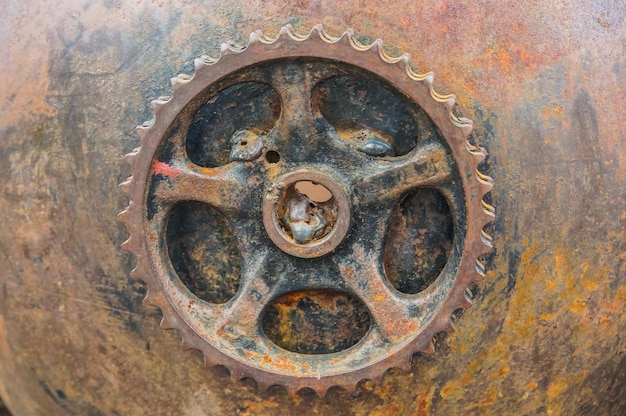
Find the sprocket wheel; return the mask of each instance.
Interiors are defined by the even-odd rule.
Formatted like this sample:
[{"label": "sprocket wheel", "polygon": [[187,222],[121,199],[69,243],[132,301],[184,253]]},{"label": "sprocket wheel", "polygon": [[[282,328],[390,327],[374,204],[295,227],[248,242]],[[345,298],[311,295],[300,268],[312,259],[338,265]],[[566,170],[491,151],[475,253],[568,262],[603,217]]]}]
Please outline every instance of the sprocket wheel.
[{"label": "sprocket wheel", "polygon": [[[121,186],[131,202],[120,216],[130,230],[130,237],[122,246],[137,257],[137,266],[130,275],[147,283],[146,303],[158,306],[163,311],[163,326],[177,329],[182,335],[184,347],[202,350],[208,365],[225,365],[235,380],[251,376],[263,390],[272,385],[282,385],[292,393],[309,387],[323,396],[331,385],[353,390],[361,379],[380,380],[387,369],[397,367],[408,370],[414,352],[434,353],[433,336],[442,331],[452,332],[451,313],[472,304],[468,286],[482,277],[484,269],[477,258],[491,249],[491,240],[482,228],[494,218],[493,210],[482,198],[492,188],[491,180],[477,170],[486,153],[466,140],[472,128],[471,121],[453,116],[454,96],[441,96],[432,90],[433,74],[418,75],[410,68],[408,54],[393,58],[384,53],[380,39],[367,46],[356,41],[350,31],[333,38],[316,25],[308,36],[297,35],[290,27],[283,27],[275,40],[255,31],[246,47],[223,45],[220,59],[197,58],[194,76],[180,75],[172,80],[174,96],[153,101],[154,122],[137,128],[142,146],[127,156],[133,175]],[[382,261],[392,213],[409,192],[425,188],[435,190],[445,199],[451,214],[454,235],[449,257],[430,285],[417,293],[401,293],[390,284]],[[232,298],[220,303],[201,299],[181,281],[170,258],[167,231],[173,209],[189,201],[208,205],[222,215],[233,236],[241,262],[240,285]],[[328,354],[308,354],[285,350],[268,338],[261,325],[263,313],[274,299],[291,293],[316,290],[344,293],[359,299],[370,314],[370,328],[356,344]],[[389,134],[362,129],[356,132],[348,119],[343,130],[329,123],[319,92],[328,81],[350,77],[371,81],[403,102],[414,120],[422,113],[434,132],[397,144]],[[201,108],[223,91],[243,85],[242,89],[265,88],[275,95],[272,124],[266,128],[243,126],[226,139],[231,150],[221,162],[195,159],[186,140],[191,124]],[[328,196],[314,201],[298,186],[305,182],[321,185]],[[252,105],[244,119],[254,118],[260,110]]]}]

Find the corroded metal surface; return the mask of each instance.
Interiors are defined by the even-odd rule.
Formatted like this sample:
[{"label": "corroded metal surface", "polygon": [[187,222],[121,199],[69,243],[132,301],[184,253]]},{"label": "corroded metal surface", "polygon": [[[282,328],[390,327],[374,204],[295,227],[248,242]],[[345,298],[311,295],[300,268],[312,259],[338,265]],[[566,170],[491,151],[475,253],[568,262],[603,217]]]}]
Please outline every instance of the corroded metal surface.
[{"label": "corroded metal surface", "polygon": [[[450,318],[454,311],[472,305],[468,287],[483,275],[483,266],[477,259],[491,249],[491,239],[482,228],[493,219],[493,208],[483,201],[483,196],[492,189],[491,180],[476,170],[485,157],[482,149],[467,142],[472,123],[451,114],[455,101],[452,96],[441,96],[432,89],[432,74],[417,74],[410,68],[407,54],[393,59],[383,52],[380,40],[366,46],[355,41],[350,31],[334,38],[318,26],[303,36],[284,26],[275,40],[255,31],[245,47],[224,47],[219,59],[198,58],[193,75],[173,78],[173,96],[154,101],[155,120],[138,128],[142,146],[126,156],[132,167],[132,177],[121,185],[130,198],[130,206],[120,215],[132,234],[123,246],[137,256],[137,266],[131,275],[147,283],[146,303],[160,307],[165,326],[179,330],[185,347],[201,350],[208,365],[227,365],[234,380],[253,377],[262,392],[272,385],[283,386],[292,393],[308,387],[325,396],[328,387],[340,386],[352,391],[361,380],[380,380],[387,369],[398,367],[408,370],[414,352],[434,352],[433,335],[455,330]],[[212,303],[195,295],[172,269],[165,238],[168,218],[178,203],[201,202],[221,211],[235,238],[242,264],[239,291],[225,303]],[[437,191],[449,207],[454,228],[453,247],[436,278],[416,294],[393,290],[384,272],[383,261],[390,219],[407,195],[425,187]],[[332,354],[304,354],[279,348],[262,330],[263,312],[273,299],[312,290],[345,293],[361,300],[370,316],[369,327],[357,344]],[[210,158],[190,155],[187,139],[194,119],[205,104],[215,109],[215,102],[237,90],[235,96],[224,100],[228,107],[241,107],[245,118],[247,107],[238,105],[240,83],[279,99],[280,113],[274,124],[262,130],[249,122],[246,131],[234,124],[232,137],[220,141],[230,156],[226,164],[203,166],[191,161]],[[390,250],[408,269],[417,256],[414,245],[395,244]],[[347,82],[358,91],[349,103],[330,97],[335,90],[327,85]],[[306,183],[323,187],[329,195],[317,202],[297,188]],[[413,136],[394,128],[403,118],[416,126]],[[366,113],[380,110],[377,123],[350,110]],[[275,101],[253,100],[257,105],[272,109]],[[320,321],[314,334],[335,323]],[[330,89],[322,99],[318,90],[324,86]],[[404,272],[401,277],[410,281],[414,274]],[[258,84],[269,86],[275,93],[266,92]],[[357,95],[370,96],[358,103]],[[395,227],[396,236],[405,232]],[[209,142],[200,147],[216,147]]]},{"label": "corroded metal surface", "polygon": [[[468,2],[437,0],[429,2],[321,2],[155,1],[76,1],[2,2],[0,6],[0,174],[0,218],[5,232],[0,235],[0,395],[15,415],[88,414],[407,414],[623,414],[625,409],[626,325],[626,130],[622,118],[626,99],[624,2],[592,0]],[[390,369],[381,385],[363,382],[353,394],[334,388],[323,398],[305,392],[292,397],[278,387],[258,394],[252,381],[232,382],[226,371],[204,369],[200,355],[181,351],[179,335],[159,328],[160,311],[142,306],[143,284],[127,277],[135,260],[118,246],[129,234],[115,217],[128,203],[117,187],[131,172],[122,157],[140,144],[134,132],[137,122],[151,117],[146,101],[172,93],[166,82],[176,72],[192,73],[191,59],[204,54],[218,56],[220,43],[232,38],[245,45],[248,34],[259,28],[272,35],[289,22],[301,33],[320,21],[333,36],[353,27],[360,42],[372,41],[364,34],[384,37],[390,54],[407,51],[419,72],[437,71],[436,90],[455,93],[461,114],[475,122],[472,138],[490,152],[484,170],[498,180],[491,197],[499,215],[491,229],[496,247],[485,279],[474,288],[475,305],[459,316],[455,334],[437,336],[437,355],[416,354],[409,374]],[[208,219],[221,229],[224,221],[209,211],[196,213],[192,207],[179,213]],[[419,216],[419,210],[401,207],[392,220],[399,224]],[[284,299],[275,305],[277,322],[298,299]],[[405,241],[418,247],[422,238],[418,227]],[[439,208],[437,198],[420,196],[433,211]],[[359,306],[350,304],[333,310],[338,316]],[[172,242],[183,254],[190,240]],[[446,253],[445,233],[435,251]],[[448,226],[444,208],[440,217],[443,228]],[[220,263],[205,274],[219,275]],[[387,259],[386,270],[399,269]],[[223,258],[230,259],[230,249],[225,246]]]}]

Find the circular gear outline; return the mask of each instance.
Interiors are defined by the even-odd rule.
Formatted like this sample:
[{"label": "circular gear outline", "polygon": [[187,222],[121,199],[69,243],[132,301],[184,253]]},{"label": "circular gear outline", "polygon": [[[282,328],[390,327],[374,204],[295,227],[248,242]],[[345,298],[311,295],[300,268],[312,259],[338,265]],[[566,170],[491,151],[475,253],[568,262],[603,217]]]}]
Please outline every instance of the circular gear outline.
[{"label": "circular gear outline", "polygon": [[[130,236],[121,246],[136,257],[137,264],[130,274],[132,278],[142,280],[147,287],[144,303],[158,307],[163,315],[161,327],[178,329],[184,349],[197,349],[202,352],[206,366],[222,365],[229,369],[232,379],[236,381],[245,378],[253,378],[261,392],[273,385],[281,385],[291,394],[308,387],[324,397],[329,387],[338,386],[353,392],[360,381],[369,380],[381,383],[385,372],[391,368],[400,368],[409,372],[413,355],[419,352],[434,354],[434,336],[441,332],[455,332],[452,315],[456,310],[469,308],[472,304],[472,295],[469,286],[484,277],[485,268],[479,258],[493,249],[492,239],[483,228],[495,218],[495,209],[482,198],[493,189],[492,179],[479,171],[478,166],[486,157],[486,150],[467,141],[472,129],[471,120],[453,115],[455,96],[438,94],[433,87],[434,75],[431,71],[423,74],[414,72],[407,53],[393,58],[384,51],[382,39],[378,39],[367,45],[356,40],[352,30],[348,30],[338,37],[327,34],[321,25],[314,26],[308,35],[299,35],[288,25],[281,28],[278,36],[272,39],[259,30],[250,34],[248,45],[242,47],[231,43],[222,43],[220,56],[216,59],[205,56],[195,59],[195,71],[193,75],[181,74],[171,79],[173,94],[169,97],[161,97],[151,103],[155,118],[136,128],[141,146],[125,156],[132,169],[132,176],[119,187],[129,198],[129,206],[119,214],[119,218],[128,228]],[[185,105],[213,82],[246,66],[272,60],[295,57],[330,59],[367,70],[385,79],[419,105],[431,119],[448,145],[459,171],[462,185],[466,216],[466,226],[463,250],[453,284],[431,320],[422,326],[413,339],[394,352],[362,367],[339,374],[314,374],[307,376],[272,372],[251,366],[219,350],[197,335],[194,331],[178,314],[162,292],[159,281],[153,271],[144,231],[144,209],[147,183],[153,159],[166,131]],[[263,50],[263,59],[258,61],[254,54],[255,50]]]}]

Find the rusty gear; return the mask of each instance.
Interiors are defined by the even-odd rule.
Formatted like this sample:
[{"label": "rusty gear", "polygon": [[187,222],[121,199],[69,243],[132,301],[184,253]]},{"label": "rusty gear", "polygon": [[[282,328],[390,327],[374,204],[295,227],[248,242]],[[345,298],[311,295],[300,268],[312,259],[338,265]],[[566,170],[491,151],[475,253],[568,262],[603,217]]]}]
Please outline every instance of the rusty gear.
[{"label": "rusty gear", "polygon": [[[263,390],[272,385],[282,385],[292,393],[308,387],[323,395],[331,385],[353,390],[362,379],[381,380],[385,371],[395,366],[408,370],[414,352],[434,353],[433,336],[442,331],[453,332],[452,312],[472,305],[468,285],[480,279],[484,270],[477,258],[491,249],[491,240],[482,228],[493,219],[493,210],[482,198],[492,187],[490,178],[478,173],[478,165],[485,157],[484,151],[465,140],[472,129],[471,122],[451,115],[455,97],[438,95],[432,88],[433,74],[417,74],[410,68],[408,55],[389,57],[383,50],[380,39],[367,46],[356,41],[350,31],[333,38],[316,25],[308,36],[297,35],[290,27],[283,27],[275,40],[258,32],[251,34],[248,47],[222,46],[220,59],[198,58],[193,76],[180,75],[172,80],[174,96],[153,101],[154,121],[137,128],[142,146],[127,156],[133,174],[121,187],[131,200],[128,208],[120,214],[131,234],[123,246],[137,257],[137,266],[130,275],[147,283],[146,303],[159,307],[163,314],[162,326],[179,330],[185,347],[201,350],[208,365],[225,365],[236,380],[251,376]],[[315,128],[309,117],[300,114],[288,96],[292,94],[306,104],[311,104],[302,85],[286,92],[279,89],[284,113],[291,111],[298,115],[296,122],[280,118],[275,128],[265,138],[248,131],[237,132],[237,143],[254,141],[253,151],[233,150],[229,164],[216,168],[199,167],[188,160],[184,148],[185,132],[198,109],[219,91],[236,84],[264,77],[255,66],[297,59],[321,60],[360,70],[386,82],[425,111],[446,143],[421,145],[401,157],[390,156],[392,149],[382,139],[365,131],[363,145],[348,162],[361,165],[354,168],[337,163],[283,163],[290,155],[283,152],[277,164],[276,143],[291,139],[295,123]],[[386,282],[380,254],[383,239],[364,234],[360,240],[352,236],[360,231],[351,217],[362,207],[383,200],[396,200],[415,187],[430,187],[439,190],[449,202],[454,220],[454,248],[442,273],[425,291],[411,296],[396,291]],[[164,229],[170,207],[186,199],[207,203],[235,218],[245,218],[263,237],[266,245],[252,251],[243,252],[241,284],[236,296],[225,304],[212,305],[194,296],[179,280],[165,257]],[[372,323],[366,335],[355,346],[333,354],[309,355],[285,351],[266,338],[260,327],[260,315],[270,300],[290,290],[339,289],[359,297],[368,308]],[[291,176],[306,178],[315,175],[315,182],[328,183],[333,196],[339,196],[337,222],[325,235],[300,225],[308,234],[300,242],[289,240],[277,219],[272,217],[278,190],[292,183]],[[348,259],[338,264],[334,283],[306,280],[285,285],[279,275],[274,282],[259,278],[270,254],[286,252],[301,264],[339,256]],[[265,184],[250,184],[246,176],[256,165],[265,177]],[[158,156],[165,143],[174,143],[169,160],[160,160]],[[254,205],[242,209],[252,191]],[[311,244],[299,244],[312,236],[322,236]],[[260,80],[273,86],[271,76]],[[266,238],[273,226],[277,235]],[[279,243],[291,247],[280,251]],[[375,242],[369,245],[362,242],[370,238]],[[345,248],[349,238],[353,245]]]}]

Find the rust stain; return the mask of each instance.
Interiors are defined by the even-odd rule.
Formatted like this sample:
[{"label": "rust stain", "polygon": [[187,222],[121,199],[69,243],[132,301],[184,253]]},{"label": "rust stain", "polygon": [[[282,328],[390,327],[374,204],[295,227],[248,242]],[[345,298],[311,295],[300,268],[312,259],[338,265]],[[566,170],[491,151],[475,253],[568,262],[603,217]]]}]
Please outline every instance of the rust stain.
[{"label": "rust stain", "polygon": [[154,174],[160,174],[174,178],[183,175],[181,171],[165,163],[155,159],[153,167],[154,171]]}]

